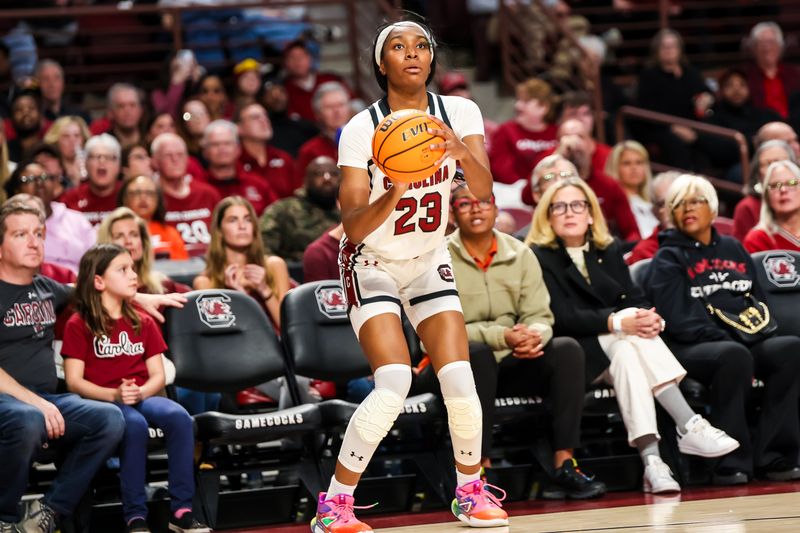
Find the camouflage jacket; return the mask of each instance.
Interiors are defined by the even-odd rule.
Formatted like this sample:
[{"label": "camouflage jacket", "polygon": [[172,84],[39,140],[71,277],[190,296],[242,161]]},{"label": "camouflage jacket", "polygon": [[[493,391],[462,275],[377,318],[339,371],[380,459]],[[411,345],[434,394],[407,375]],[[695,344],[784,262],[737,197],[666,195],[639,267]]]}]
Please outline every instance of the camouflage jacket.
[{"label": "camouflage jacket", "polygon": [[277,201],[270,205],[264,212],[259,223],[262,238],[265,248],[265,253],[279,256],[288,261],[302,261],[303,254],[306,247],[328,229],[340,222],[340,213],[338,209],[325,210],[312,203],[307,199],[305,190],[301,188],[296,191],[294,196]]}]

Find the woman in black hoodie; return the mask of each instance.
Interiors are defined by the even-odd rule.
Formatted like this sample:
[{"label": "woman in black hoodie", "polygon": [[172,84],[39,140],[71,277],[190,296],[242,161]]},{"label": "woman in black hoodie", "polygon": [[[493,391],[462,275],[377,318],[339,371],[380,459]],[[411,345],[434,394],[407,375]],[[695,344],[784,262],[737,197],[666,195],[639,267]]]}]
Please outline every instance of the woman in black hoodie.
[{"label": "woman in black hoodie", "polygon": [[[748,345],[707,310],[707,304],[736,316],[755,303],[751,296],[768,305],[765,294],[758,285],[753,263],[743,246],[733,238],[718,235],[712,224],[718,208],[718,198],[712,185],[701,176],[683,175],[674,182],[667,193],[667,201],[675,228],[659,234],[660,248],[651,265],[646,285],[650,298],[666,321],[666,340],[689,374],[709,386],[713,422],[741,442],[741,448],[721,460],[713,478],[720,483],[745,483],[754,474],[773,480],[800,480],[800,468],[797,463],[800,450],[800,419],[798,413],[798,397],[800,393],[800,338],[793,336],[772,336]],[[751,446],[746,417],[746,401],[753,375],[764,381],[765,386],[756,435]]]}]

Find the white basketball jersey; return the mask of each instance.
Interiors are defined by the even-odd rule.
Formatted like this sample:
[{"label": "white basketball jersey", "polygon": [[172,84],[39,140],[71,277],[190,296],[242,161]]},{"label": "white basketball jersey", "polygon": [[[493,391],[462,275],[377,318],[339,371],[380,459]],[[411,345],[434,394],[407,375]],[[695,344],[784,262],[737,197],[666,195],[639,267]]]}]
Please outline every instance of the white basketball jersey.
[{"label": "white basketball jersey", "polygon": [[[455,175],[457,161],[449,157],[432,175],[411,185],[398,202],[394,210],[384,222],[364,239],[362,253],[376,255],[383,258],[403,260],[415,258],[437,247],[443,240],[448,219],[451,182]],[[391,112],[385,97],[353,117],[344,128],[340,136],[338,165],[366,169],[370,180],[370,193],[369,204],[373,203],[391,187],[391,181],[377,168],[372,159],[372,141],[375,129],[382,119]],[[428,93],[428,113],[437,117],[451,127],[459,139],[472,135],[484,135],[483,122],[479,108],[473,101],[453,96],[441,96]]]}]

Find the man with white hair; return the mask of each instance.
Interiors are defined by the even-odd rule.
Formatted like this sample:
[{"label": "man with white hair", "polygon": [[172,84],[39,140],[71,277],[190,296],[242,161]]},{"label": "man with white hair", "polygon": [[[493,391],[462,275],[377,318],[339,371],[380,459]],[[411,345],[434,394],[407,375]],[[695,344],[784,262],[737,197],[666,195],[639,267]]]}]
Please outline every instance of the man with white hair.
[{"label": "man with white hair", "polygon": [[774,22],[762,22],[755,25],[750,32],[749,41],[753,58],[753,62],[747,69],[748,82],[753,103],[757,108],[767,108],[772,109],[780,114],[782,118],[787,119],[790,113],[790,100],[794,93],[800,92],[800,67],[781,62],[784,46],[784,39],[782,29]]},{"label": "man with white hair", "polygon": [[106,215],[117,207],[117,195],[122,183],[119,181],[120,169],[120,158],[121,150],[119,142],[111,135],[104,133],[90,138],[85,144],[86,156],[86,167],[88,179],[76,188],[70,189],[60,196],[58,200],[71,209],[82,212],[89,222],[93,225],[98,225]]},{"label": "man with white hair", "polygon": [[238,195],[248,200],[253,206],[259,217],[267,206],[277,200],[277,196],[267,182],[260,178],[246,172],[237,165],[241,152],[237,125],[221,118],[210,123],[205,129],[201,142],[202,152],[209,166],[204,180],[218,191],[221,197]]},{"label": "man with white hair", "polygon": [[107,94],[107,102],[108,108],[106,116],[94,121],[90,126],[90,131],[95,135],[106,132],[115,137],[123,148],[138,143],[143,140],[143,126],[142,121],[144,113],[140,90],[131,84],[123,83],[117,83],[112,85]]},{"label": "man with white hair", "polygon": [[672,184],[682,174],[677,171],[666,171],[658,174],[654,177],[651,183],[651,196],[653,200],[653,213],[659,221],[659,225],[650,236],[645,237],[635,245],[631,252],[625,255],[625,260],[626,264],[631,265],[639,261],[653,257],[658,250],[659,245],[658,238],[659,232],[673,227],[670,210],[666,205],[667,192]]},{"label": "man with white hair", "polygon": [[310,162],[318,157],[325,156],[338,161],[338,143],[337,134],[352,117],[351,97],[346,87],[340,83],[333,81],[324,83],[317,88],[312,99],[312,107],[317,117],[317,123],[320,129],[320,133],[302,145],[298,153],[295,168],[295,182],[301,185],[305,175],[306,168]]}]

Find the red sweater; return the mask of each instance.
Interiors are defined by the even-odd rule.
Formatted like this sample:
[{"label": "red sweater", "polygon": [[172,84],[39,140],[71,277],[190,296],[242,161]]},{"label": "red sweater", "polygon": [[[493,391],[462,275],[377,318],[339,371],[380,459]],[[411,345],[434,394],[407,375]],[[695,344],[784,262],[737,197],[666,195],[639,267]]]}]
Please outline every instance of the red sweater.
[{"label": "red sweater", "polygon": [[279,199],[292,196],[295,190],[303,185],[302,179],[296,180],[294,172],[294,162],[289,153],[271,146],[267,146],[267,157],[265,166],[261,166],[256,158],[243,148],[239,160],[239,165],[244,172],[257,177],[266,182]]},{"label": "red sweater", "polygon": [[744,240],[750,230],[754,228],[760,219],[761,203],[761,198],[753,195],[748,195],[737,203],[734,212],[734,237],[741,242]]},{"label": "red sweater", "polygon": [[640,241],[635,245],[630,254],[625,257],[626,264],[631,265],[642,260],[654,257],[659,248],[658,235],[660,228],[657,228],[649,237]]},{"label": "red sweater", "polygon": [[321,156],[331,157],[338,164],[338,148],[335,142],[327,136],[323,134],[319,134],[302,145],[299,149],[295,165],[295,180],[302,184],[304,181],[305,171],[308,164],[314,159]]},{"label": "red sweater", "polygon": [[298,117],[312,122],[316,122],[316,115],[312,106],[312,100],[314,93],[319,86],[326,82],[335,81],[340,83],[348,89],[347,85],[340,76],[334,74],[324,73],[317,73],[314,84],[309,91],[296,83],[294,79],[288,78],[283,82],[286,89],[288,101],[287,106],[287,113],[291,116]]},{"label": "red sweater", "polygon": [[239,171],[233,179],[220,180],[213,176],[209,170],[206,174],[204,181],[213,187],[219,194],[221,198],[237,195],[245,198],[252,204],[258,217],[260,217],[265,208],[277,200],[277,196],[268,183],[256,176]]},{"label": "red sweater", "polygon": [[535,165],[549,152],[555,149],[558,143],[556,136],[558,128],[554,125],[550,125],[541,132],[533,132],[525,129],[512,119],[504,123],[500,126],[491,138],[489,155],[491,164],[491,171],[495,181],[510,184],[522,179],[528,179]]},{"label": "red sweater", "polygon": [[747,233],[743,243],[748,252],[753,253],[761,251],[776,250],[785,250],[800,251],[800,240],[782,229],[775,233],[769,233],[761,229],[754,229]]}]

